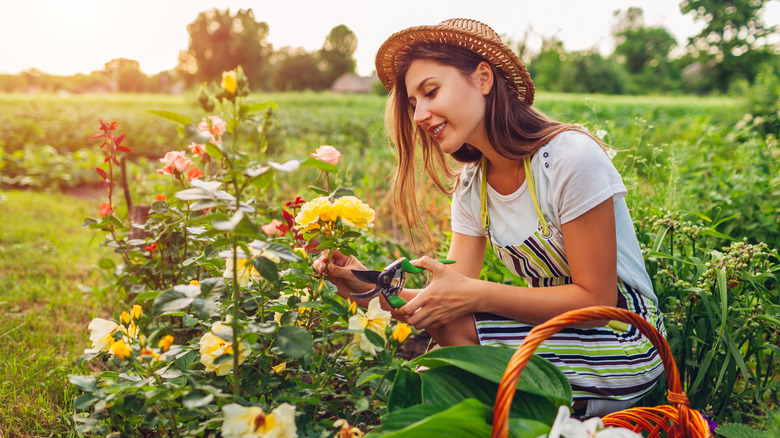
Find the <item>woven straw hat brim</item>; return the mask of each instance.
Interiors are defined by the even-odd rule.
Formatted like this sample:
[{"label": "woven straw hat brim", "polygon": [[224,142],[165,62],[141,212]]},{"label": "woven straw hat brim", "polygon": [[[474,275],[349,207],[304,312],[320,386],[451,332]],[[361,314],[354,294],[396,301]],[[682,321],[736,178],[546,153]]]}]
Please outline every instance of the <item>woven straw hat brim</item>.
[{"label": "woven straw hat brim", "polygon": [[[478,54],[498,69],[508,82],[515,90],[520,98],[530,105],[533,103],[535,89],[530,76],[521,60],[511,49],[502,42],[491,28],[475,20],[456,19],[446,21],[438,25],[428,25],[412,27],[398,32],[390,36],[377,51],[376,62],[377,74],[380,80],[388,90],[392,90],[395,85],[396,75],[400,61],[409,48],[418,44],[446,44],[463,47]],[[443,23],[457,23],[457,27],[452,25]],[[471,29],[460,27],[467,26]]]}]

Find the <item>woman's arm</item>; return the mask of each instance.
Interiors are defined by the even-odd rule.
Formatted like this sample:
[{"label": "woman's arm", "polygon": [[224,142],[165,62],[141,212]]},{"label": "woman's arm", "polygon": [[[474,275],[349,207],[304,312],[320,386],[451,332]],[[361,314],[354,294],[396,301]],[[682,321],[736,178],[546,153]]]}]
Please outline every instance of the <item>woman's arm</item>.
[{"label": "woman's arm", "polygon": [[[615,306],[617,302],[616,241],[613,203],[611,198],[562,226],[565,249],[572,277],[572,284],[544,288],[525,288],[476,280],[473,262],[467,261],[462,266],[466,275],[452,268],[425,257],[414,263],[434,273],[433,281],[405,306],[401,308],[402,313],[407,315],[408,322],[418,328],[437,328],[468,313],[483,312],[501,315],[530,324],[538,324],[569,310],[595,305]],[[478,261],[481,267],[484,247]],[[464,244],[464,249],[469,246],[475,245]],[[604,325],[599,322],[590,325]]]}]

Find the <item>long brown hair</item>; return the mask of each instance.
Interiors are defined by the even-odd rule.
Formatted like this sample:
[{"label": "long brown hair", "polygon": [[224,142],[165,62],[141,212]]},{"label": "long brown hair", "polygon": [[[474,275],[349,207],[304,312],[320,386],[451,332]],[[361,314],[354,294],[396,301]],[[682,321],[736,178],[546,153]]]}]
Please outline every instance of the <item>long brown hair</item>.
[{"label": "long brown hair", "polygon": [[[421,167],[441,192],[450,194],[454,191],[443,180],[452,181],[459,173],[450,166],[444,154],[433,139],[413,121],[414,111],[409,101],[405,83],[405,76],[414,59],[428,59],[457,69],[464,75],[469,76],[485,58],[465,48],[443,44],[418,44],[409,49],[398,65],[395,86],[388,97],[385,116],[385,125],[389,136],[396,148],[398,163],[393,178],[393,201],[396,209],[415,249],[432,250],[436,245],[429,228],[425,226],[417,194],[420,189],[417,183],[417,145],[421,146]],[[506,158],[517,159],[533,154],[557,134],[569,130],[587,131],[576,125],[567,124],[551,119],[519,98],[500,73],[491,65],[494,77],[493,86],[486,98],[485,124],[489,141],[498,153]],[[479,161],[483,153],[467,143],[451,155],[455,160],[466,163]]]}]

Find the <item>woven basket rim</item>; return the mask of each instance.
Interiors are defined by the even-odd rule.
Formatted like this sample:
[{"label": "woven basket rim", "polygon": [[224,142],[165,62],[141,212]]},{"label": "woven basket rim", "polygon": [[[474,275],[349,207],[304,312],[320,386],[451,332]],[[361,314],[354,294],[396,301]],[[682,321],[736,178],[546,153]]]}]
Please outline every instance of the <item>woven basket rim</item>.
[{"label": "woven basket rim", "polygon": [[[515,389],[521,372],[538,345],[552,334],[573,324],[602,319],[613,319],[633,325],[649,339],[659,352],[666,372],[668,389],[667,398],[672,406],[664,405],[651,408],[632,408],[603,416],[604,425],[620,425],[625,428],[630,419],[636,427],[635,431],[642,431],[639,426],[657,433],[661,431],[672,433],[668,437],[684,436],[693,438],[711,437],[709,426],[699,412],[690,409],[690,403],[682,388],[677,367],[668,344],[662,334],[641,316],[628,310],[604,306],[594,306],[565,312],[533,328],[521,346],[517,349],[507,365],[498,390],[494,407],[492,437],[506,437],[508,433],[508,415]],[[651,419],[656,416],[663,416],[667,424],[651,424]],[[657,434],[650,437],[661,436]]]},{"label": "woven basket rim", "polygon": [[384,86],[389,90],[393,90],[400,58],[411,47],[417,44],[447,44],[466,48],[478,54],[495,66],[522,100],[531,105],[534,99],[535,88],[529,73],[520,58],[503,42],[495,31],[487,25],[476,20],[458,18],[446,20],[436,25],[426,25],[411,27],[392,34],[380,47],[376,56],[377,75]]}]

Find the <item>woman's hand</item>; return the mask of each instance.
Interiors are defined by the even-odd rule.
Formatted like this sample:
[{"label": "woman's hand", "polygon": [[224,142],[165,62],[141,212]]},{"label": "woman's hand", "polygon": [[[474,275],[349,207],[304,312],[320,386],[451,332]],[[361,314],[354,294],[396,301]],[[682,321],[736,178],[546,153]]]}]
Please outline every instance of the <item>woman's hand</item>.
[{"label": "woman's hand", "polygon": [[[338,251],[333,251],[328,263],[329,251],[324,251],[312,266],[316,273],[327,275],[328,279],[337,287],[339,295],[346,299],[350,298],[350,293],[363,293],[373,289],[375,285],[363,282],[357,279],[351,271],[354,270],[363,270],[367,269],[354,257],[347,257]],[[326,267],[327,262],[327,272],[325,272]]]},{"label": "woman's hand", "polygon": [[422,267],[433,274],[433,279],[430,284],[406,304],[398,310],[399,314],[406,316],[407,322],[419,329],[436,329],[446,325],[465,315],[475,312],[475,295],[470,293],[470,286],[475,280],[459,273],[455,270],[429,257],[425,256],[411,262],[414,266]]}]

